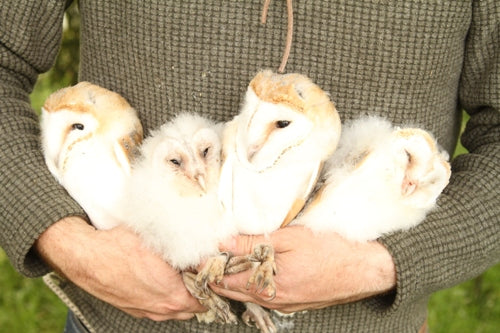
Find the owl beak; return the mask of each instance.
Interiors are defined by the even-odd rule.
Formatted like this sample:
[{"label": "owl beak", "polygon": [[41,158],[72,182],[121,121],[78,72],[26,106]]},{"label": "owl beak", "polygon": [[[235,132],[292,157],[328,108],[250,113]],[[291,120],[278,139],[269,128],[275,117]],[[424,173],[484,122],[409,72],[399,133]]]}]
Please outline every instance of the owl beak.
[{"label": "owl beak", "polygon": [[251,163],[256,153],[260,150],[262,145],[260,144],[253,144],[248,148],[247,157],[247,161],[249,161]]},{"label": "owl beak", "polygon": [[206,186],[205,177],[203,173],[199,173],[194,176],[194,178],[195,180],[204,193],[206,193]]}]

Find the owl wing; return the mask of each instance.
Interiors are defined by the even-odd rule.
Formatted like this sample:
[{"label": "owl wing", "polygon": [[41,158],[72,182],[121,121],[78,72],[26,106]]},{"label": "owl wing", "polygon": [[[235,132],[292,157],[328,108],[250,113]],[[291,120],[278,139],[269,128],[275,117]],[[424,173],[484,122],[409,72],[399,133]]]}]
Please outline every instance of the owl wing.
[{"label": "owl wing", "polygon": [[219,201],[221,205],[224,212],[228,212],[232,211],[233,203],[233,167],[234,165],[232,156],[228,156],[223,164],[221,168],[219,181],[218,194]]},{"label": "owl wing", "polygon": [[312,170],[309,176],[307,186],[300,196],[295,200],[286,216],[281,225],[280,228],[287,226],[299,213],[305,205],[309,196],[312,192],[317,182],[324,164],[323,162],[319,162],[317,167]]},{"label": "owl wing", "polygon": [[228,122],[223,130],[221,171],[220,170],[218,193],[219,200],[225,212],[232,211],[233,203],[233,171],[235,159],[235,140],[238,124],[237,126],[236,116],[233,120]]},{"label": "owl wing", "polygon": [[126,135],[120,138],[114,145],[114,151],[113,149],[114,156],[120,168],[126,175],[130,175],[131,171],[131,163],[135,156],[138,155],[140,145],[142,141],[143,136],[141,128],[137,128],[132,131]]}]

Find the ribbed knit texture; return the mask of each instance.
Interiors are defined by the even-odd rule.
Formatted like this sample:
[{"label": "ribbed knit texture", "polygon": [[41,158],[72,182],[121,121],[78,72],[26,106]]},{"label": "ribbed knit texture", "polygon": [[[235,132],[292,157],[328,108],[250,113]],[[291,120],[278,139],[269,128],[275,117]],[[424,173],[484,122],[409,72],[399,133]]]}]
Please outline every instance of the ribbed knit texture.
[{"label": "ribbed knit texture", "polygon": [[[432,292],[471,278],[500,259],[499,223],[500,155],[500,4],[495,0],[471,1],[323,1],[294,1],[294,39],[286,71],[305,73],[330,94],[344,121],[366,113],[384,115],[396,123],[418,125],[432,131],[448,152],[454,149],[460,122],[460,108],[465,107],[472,116],[462,141],[472,153],[454,160],[452,179],[439,201],[439,207],[417,228],[380,239],[393,255],[397,268],[398,285],[395,293],[350,304],[298,314],[282,321],[293,322],[289,332],[416,332],[425,320],[427,299]],[[262,68],[277,69],[280,63],[286,35],[287,18],[285,1],[272,0],[266,25],[259,24],[263,1],[183,1],[81,0],[81,51],[80,80],[87,80],[120,93],[137,109],[146,130],[159,126],[174,114],[183,111],[199,112],[218,120],[227,120],[237,113],[249,80]],[[40,233],[61,217],[85,214],[82,210],[56,183],[46,169],[40,152],[38,120],[29,106],[28,95],[39,73],[48,70],[57,55],[65,0],[7,0],[0,2],[0,185],[0,243],[17,269],[27,276],[40,276],[49,270],[30,249]],[[92,297],[70,283],[61,285],[96,332],[256,332],[245,326],[200,325],[195,320],[160,322],[135,319]]]}]

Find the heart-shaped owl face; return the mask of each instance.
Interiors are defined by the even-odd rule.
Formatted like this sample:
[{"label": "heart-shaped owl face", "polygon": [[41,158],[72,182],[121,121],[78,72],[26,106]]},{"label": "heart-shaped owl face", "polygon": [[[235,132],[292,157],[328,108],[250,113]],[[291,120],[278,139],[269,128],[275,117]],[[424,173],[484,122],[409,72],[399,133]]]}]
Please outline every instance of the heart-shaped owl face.
[{"label": "heart-shaped owl face", "polygon": [[200,195],[215,190],[218,183],[221,150],[220,127],[211,121],[198,115],[183,113],[153,132],[145,141],[142,147],[143,163],[149,163],[152,172],[158,175],[159,179],[163,179],[175,185],[170,189],[184,195]]},{"label": "heart-shaped owl face", "polygon": [[62,89],[50,95],[42,108],[41,121],[42,145],[47,165],[52,174],[60,181],[67,170],[69,163],[84,162],[93,163],[92,158],[93,152],[96,146],[102,147],[106,146],[114,157],[121,168],[128,169],[129,160],[142,139],[142,127],[134,109],[120,95],[99,86],[86,82],[82,82],[74,86]]},{"label": "heart-shaped owl face", "polygon": [[250,168],[261,171],[274,165],[287,154],[304,154],[304,158],[310,157],[324,159],[335,149],[340,135],[340,119],[327,93],[322,90],[307,77],[297,74],[279,75],[266,70],[257,74],[249,85],[241,112],[237,118],[236,143],[236,152],[240,161]]}]

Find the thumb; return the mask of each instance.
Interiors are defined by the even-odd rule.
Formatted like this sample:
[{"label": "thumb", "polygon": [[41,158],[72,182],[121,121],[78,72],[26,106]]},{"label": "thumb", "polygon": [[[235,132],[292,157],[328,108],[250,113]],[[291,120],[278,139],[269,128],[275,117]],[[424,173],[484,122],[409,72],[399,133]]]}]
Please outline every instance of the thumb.
[{"label": "thumb", "polygon": [[246,255],[252,253],[255,246],[261,244],[270,244],[271,240],[270,237],[263,235],[236,235],[225,240],[219,244],[219,250],[222,252],[231,252],[233,255],[238,256]]}]

